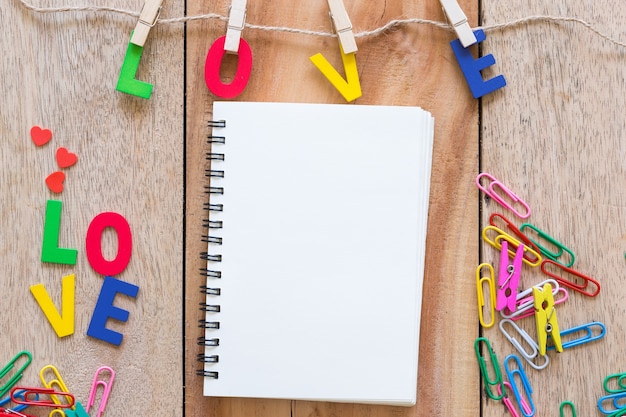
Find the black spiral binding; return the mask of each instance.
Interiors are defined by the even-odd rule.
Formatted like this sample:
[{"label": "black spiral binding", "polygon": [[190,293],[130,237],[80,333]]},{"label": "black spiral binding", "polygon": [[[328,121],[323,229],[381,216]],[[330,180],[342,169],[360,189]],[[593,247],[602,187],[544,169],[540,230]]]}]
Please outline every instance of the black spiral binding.
[{"label": "black spiral binding", "polygon": [[[212,263],[222,262],[222,254],[211,254],[207,251],[200,254],[201,259],[207,262],[207,268],[201,268],[199,273],[206,278],[207,284],[200,287],[201,293],[205,295],[205,300],[209,297],[220,297],[222,288],[217,287],[214,280],[222,278],[221,271],[208,267]],[[223,227],[223,222],[212,218],[214,213],[223,212],[223,205],[210,202],[204,204],[204,209],[210,213],[209,218],[203,220],[203,227],[208,230],[207,235],[202,236],[202,242],[213,245],[222,245],[222,238],[211,233]],[[215,128],[223,128],[227,125],[224,120],[219,121],[211,121],[207,124],[213,129],[208,139],[211,149],[206,158],[210,163],[224,161],[224,154],[215,152],[213,145],[225,145],[225,137],[215,135]],[[219,362],[219,355],[209,354],[206,351],[197,355],[197,360],[204,364],[215,364]],[[199,327],[204,330],[215,330],[220,328],[220,321],[203,318],[199,320]],[[221,306],[217,304],[202,302],[200,308],[206,318],[207,313],[215,314],[220,312]],[[205,347],[217,347],[220,343],[220,338],[210,338],[205,336],[198,337],[198,345]],[[216,169],[212,166],[204,173],[210,180],[214,178],[224,178],[224,171]],[[203,368],[196,371],[197,375],[218,380],[219,375],[218,371],[210,371]],[[223,195],[225,190],[221,187],[215,187],[210,184],[204,188],[208,195]]]}]

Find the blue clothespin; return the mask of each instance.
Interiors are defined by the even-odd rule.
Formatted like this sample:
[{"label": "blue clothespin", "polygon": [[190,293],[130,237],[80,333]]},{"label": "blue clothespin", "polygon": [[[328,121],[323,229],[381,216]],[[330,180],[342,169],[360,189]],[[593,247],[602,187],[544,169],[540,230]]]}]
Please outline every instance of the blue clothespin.
[{"label": "blue clothespin", "polygon": [[[495,64],[495,59],[491,53],[475,60],[469,48],[464,48],[458,39],[451,42],[451,46],[457,60],[465,77],[474,98],[479,98],[503,87],[506,85],[506,81],[502,74],[487,80],[483,79],[481,72],[484,69]],[[473,32],[479,44],[487,38],[483,30],[478,29]]]}]

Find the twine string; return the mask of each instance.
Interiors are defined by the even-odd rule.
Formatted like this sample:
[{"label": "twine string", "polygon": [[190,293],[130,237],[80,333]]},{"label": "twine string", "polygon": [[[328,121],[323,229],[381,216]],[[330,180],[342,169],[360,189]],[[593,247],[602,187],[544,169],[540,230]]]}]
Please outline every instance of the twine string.
[{"label": "twine string", "polygon": [[[474,29],[481,29],[486,32],[493,31],[501,31],[523,25],[545,23],[573,23],[579,25],[605,40],[617,46],[626,47],[626,43],[612,37],[602,32],[585,20],[577,17],[540,15],[533,15],[501,23],[481,26]],[[23,7],[33,12],[43,14],[73,12],[101,12],[118,14],[138,18],[140,13],[135,11],[103,6],[87,6],[39,7],[33,5],[24,0],[18,0]],[[355,38],[375,37],[394,29],[409,25],[430,25],[445,30],[452,31],[451,26],[446,22],[417,18],[408,18],[406,19],[393,19],[382,26],[374,29],[354,33]],[[244,27],[248,29],[275,32],[281,32],[322,37],[336,37],[335,33],[329,32],[279,26],[268,26],[249,23],[245,23]],[[171,18],[159,18],[156,24],[165,24],[186,23],[201,20],[213,20],[228,21],[228,17],[214,13],[195,15]]]}]

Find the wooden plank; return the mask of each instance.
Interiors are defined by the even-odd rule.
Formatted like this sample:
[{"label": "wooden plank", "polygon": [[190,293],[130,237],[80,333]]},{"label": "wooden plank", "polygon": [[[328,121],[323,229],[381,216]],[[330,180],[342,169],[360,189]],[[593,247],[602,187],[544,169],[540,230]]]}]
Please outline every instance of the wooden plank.
[{"label": "wooden plank", "polygon": [[[207,51],[212,41],[226,32],[224,22],[190,22],[187,31],[187,230],[186,249],[186,382],[185,409],[188,416],[208,416],[367,415],[371,416],[448,414],[475,415],[479,413],[478,390],[478,374],[472,343],[477,334],[473,273],[478,260],[478,248],[475,234],[478,227],[478,194],[472,182],[478,171],[478,155],[477,102],[471,96],[449,46],[453,34],[430,26],[406,26],[375,37],[358,40],[357,62],[363,94],[356,104],[418,105],[432,112],[436,121],[435,141],[427,249],[427,260],[421,333],[418,404],[409,408],[271,400],[202,398],[202,378],[193,375],[198,366],[194,361],[201,348],[196,345],[196,339],[203,334],[197,327],[197,304],[203,299],[197,289],[203,282],[197,271],[204,266],[197,256],[206,246],[200,242],[202,205],[208,200],[202,189],[207,181],[204,177],[207,127],[214,96],[208,92],[203,79],[204,63]],[[294,34],[245,29],[242,36],[251,46],[254,58],[252,76],[246,90],[235,100],[331,103],[345,103],[339,94],[307,59],[321,51],[337,69],[341,67],[336,39]],[[323,2],[297,4],[284,0],[261,3],[252,2],[248,5],[247,22],[270,26],[284,26],[321,31],[330,31],[327,5]],[[344,1],[355,31],[377,28],[395,18],[416,17],[444,20],[439,3],[411,4],[397,0],[381,2]],[[211,12],[227,14],[228,2],[199,1],[188,5],[189,15]],[[462,7],[475,26],[477,16],[477,4],[462,1]],[[237,60],[227,58],[222,74],[231,74]]]},{"label": "wooden plank", "polygon": [[[626,87],[623,49],[600,38],[580,25],[572,23],[535,23],[487,33],[484,51],[496,56],[496,71],[505,75],[509,85],[483,100],[482,137],[482,170],[494,174],[531,205],[533,211],[529,221],[565,244],[576,253],[575,269],[599,280],[603,288],[595,300],[572,292],[567,303],[556,307],[561,330],[596,320],[606,324],[607,334],[602,341],[566,350],[562,353],[549,352],[549,366],[540,372],[525,367],[534,392],[533,397],[538,415],[558,415],[560,402],[570,399],[576,406],[578,415],[598,415],[596,401],[603,394],[602,381],[610,373],[623,372],[625,367],[621,344],[624,335],[623,300],[626,291],[621,283],[624,265],[624,231],[622,225],[625,214],[623,133],[626,120],[624,113]],[[574,16],[587,20],[598,29],[614,37],[620,37],[626,12],[609,1],[565,3],[514,1],[484,3],[483,10],[485,26],[533,15]],[[495,327],[485,331],[501,361],[514,350]],[[546,278],[535,269],[523,267],[521,283],[525,288]],[[484,416],[502,416],[502,406],[493,400],[484,400]],[[482,199],[482,224],[486,224],[488,215],[500,209],[494,202]],[[483,244],[484,261],[498,262],[497,251]],[[536,338],[536,325],[530,317],[519,324]]]},{"label": "wooden plank", "polygon": [[[145,48],[137,77],[155,84],[154,96],[148,101],[114,91],[135,19],[106,13],[69,12],[43,15],[24,10],[18,2],[4,2],[0,8],[3,29],[0,44],[3,54],[0,66],[2,105],[0,128],[0,184],[2,191],[0,252],[2,256],[3,336],[0,359],[3,365],[21,349],[32,351],[33,361],[18,383],[40,387],[39,370],[48,364],[55,364],[71,392],[85,406],[96,368],[106,364],[117,373],[106,411],[107,416],[150,415],[181,416],[182,366],[181,362],[182,278],[183,146],[183,26],[154,28]],[[97,214],[109,211],[119,213],[129,223],[133,237],[132,256],[128,267],[115,277],[139,287],[137,298],[118,295],[114,304],[130,313],[126,324],[110,319],[106,326],[125,335],[119,347],[85,335],[105,278],[90,266],[84,247],[89,224]],[[76,274],[75,334],[58,339],[30,292],[28,287],[43,282],[56,306],[60,309],[62,276]],[[77,265],[59,265],[40,262],[46,201],[52,199],[63,202],[59,246],[78,249]],[[54,151],[63,146],[78,156],[78,163],[62,170],[66,176],[63,193],[54,194],[48,190],[43,180],[58,168]],[[36,147],[28,135],[34,124],[53,130],[53,138],[46,146]],[[115,259],[118,245],[113,229],[106,229],[101,240],[105,259]],[[164,14],[182,15],[183,5],[168,3]],[[127,2],[112,1],[108,5],[127,8]],[[46,416],[50,410],[32,409],[33,414]]]}]

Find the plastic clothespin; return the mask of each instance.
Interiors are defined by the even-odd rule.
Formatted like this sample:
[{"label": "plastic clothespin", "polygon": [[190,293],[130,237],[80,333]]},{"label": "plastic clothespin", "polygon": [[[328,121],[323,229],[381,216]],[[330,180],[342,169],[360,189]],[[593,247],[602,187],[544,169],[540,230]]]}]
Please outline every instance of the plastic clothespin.
[{"label": "plastic clothespin", "polygon": [[146,0],[140,14],[139,19],[131,36],[130,43],[142,47],[144,46],[148,35],[151,29],[156,23],[160,14],[162,2],[164,0]]},{"label": "plastic clothespin", "polygon": [[470,26],[466,16],[456,0],[440,0],[445,14],[450,24],[451,24],[464,48],[466,48],[478,42]]},{"label": "plastic clothespin", "polygon": [[[103,387],[103,391],[100,402],[100,405],[98,409],[97,417],[100,417],[102,413],[103,413],[111,391],[113,382],[115,378],[115,373],[113,369],[107,366],[102,366],[96,370],[94,377],[92,386],[90,392],[88,402],[86,408],[87,412],[89,412],[95,401],[96,396],[96,392],[99,385]],[[108,371],[109,375],[108,381],[99,380],[98,378],[103,371]]]},{"label": "plastic clothespin", "polygon": [[514,312],[516,308],[517,295],[520,278],[524,248],[524,244],[519,244],[516,249],[515,255],[512,263],[509,262],[508,241],[503,239],[501,249],[499,276],[496,298],[496,310],[500,311],[507,307],[510,312]]},{"label": "plastic clothespin", "polygon": [[537,336],[539,351],[542,356],[546,354],[548,333],[551,337],[557,352],[562,352],[563,348],[561,340],[552,290],[552,285],[549,283],[544,283],[543,288],[533,287],[533,291],[537,332]]},{"label": "plastic clothespin", "polygon": [[344,53],[348,54],[357,52],[358,48],[357,47],[355,38],[352,29],[352,25],[345,7],[342,0],[328,0],[330,11],[330,15],[335,31],[337,34]]},{"label": "plastic clothespin", "polygon": [[246,13],[246,6],[247,0],[232,0],[227,27],[226,37],[224,45],[224,50],[228,53],[236,54],[239,50],[241,35],[245,25]]}]

